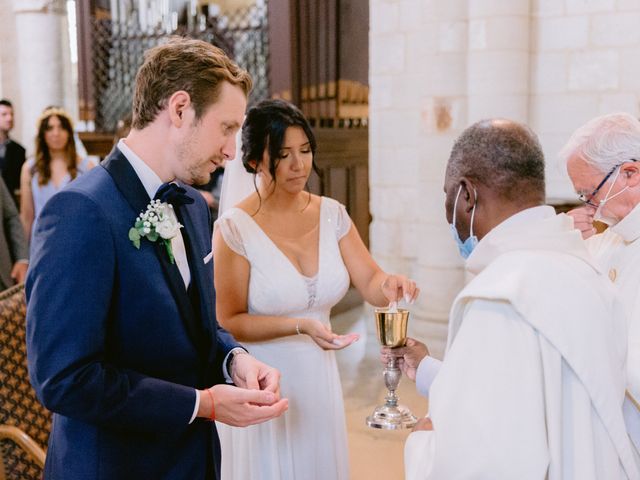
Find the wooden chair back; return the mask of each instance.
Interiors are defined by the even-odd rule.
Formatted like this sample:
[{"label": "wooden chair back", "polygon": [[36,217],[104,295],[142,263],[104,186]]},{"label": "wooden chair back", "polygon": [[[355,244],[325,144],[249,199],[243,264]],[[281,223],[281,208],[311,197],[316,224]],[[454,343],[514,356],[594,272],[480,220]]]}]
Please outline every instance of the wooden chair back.
[{"label": "wooden chair back", "polygon": [[25,325],[26,315],[26,306],[24,286],[18,285],[0,293],[0,458],[0,480],[4,477],[13,480],[33,480],[42,478],[45,453],[49,435],[51,420],[51,414],[39,402],[29,381],[27,365]]}]

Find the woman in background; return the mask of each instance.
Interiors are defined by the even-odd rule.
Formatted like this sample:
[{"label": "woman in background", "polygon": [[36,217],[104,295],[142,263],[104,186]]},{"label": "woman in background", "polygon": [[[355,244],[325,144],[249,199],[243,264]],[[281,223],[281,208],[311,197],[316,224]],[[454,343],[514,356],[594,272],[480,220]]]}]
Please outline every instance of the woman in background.
[{"label": "woman in background", "polygon": [[38,119],[37,126],[38,132],[35,141],[35,156],[29,159],[24,163],[21,174],[20,189],[20,214],[27,238],[31,238],[31,234],[35,228],[35,222],[40,211],[51,197],[79,175],[91,169],[95,164],[88,158],[82,159],[77,155],[73,132],[73,126],[71,118],[64,110],[54,107],[45,110]]},{"label": "woman in background", "polygon": [[214,235],[214,258],[217,317],[220,324],[246,345],[253,356],[281,370],[281,395],[289,400],[289,409],[282,417],[263,424],[241,429],[218,425],[222,446],[222,480],[347,480],[349,476],[347,439],[342,391],[334,351],[346,347],[358,339],[357,334],[339,335],[332,332],[329,320],[331,308],[345,295],[351,281],[368,303],[383,307],[402,298],[412,302],[418,293],[414,282],[400,275],[389,275],[382,271],[369,254],[343,205],[332,199],[309,194],[305,187],[312,169],[317,144],[309,124],[297,107],[280,100],[266,100],[249,110],[242,131],[243,165],[256,179],[257,190],[221,216],[217,222]]}]

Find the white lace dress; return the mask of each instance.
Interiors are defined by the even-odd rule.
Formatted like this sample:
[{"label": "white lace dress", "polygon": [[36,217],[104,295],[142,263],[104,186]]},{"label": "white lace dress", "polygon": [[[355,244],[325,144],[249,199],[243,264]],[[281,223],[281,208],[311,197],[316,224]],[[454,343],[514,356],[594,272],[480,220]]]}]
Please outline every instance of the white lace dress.
[{"label": "white lace dress", "polygon": [[[293,335],[264,342],[243,342],[250,354],[281,371],[281,395],[289,399],[289,409],[283,416],[265,423],[244,428],[236,428],[218,424],[222,448],[222,480],[345,480],[349,479],[347,440],[342,391],[334,352],[322,350],[308,335]],[[329,325],[330,309],[343,297],[349,287],[349,277],[337,243],[350,229],[351,221],[343,205],[323,196],[320,209],[319,270],[313,278],[302,275],[247,213],[237,208],[227,210],[216,224],[228,246],[250,262],[250,275],[248,297],[248,313],[253,314],[316,319]]]}]

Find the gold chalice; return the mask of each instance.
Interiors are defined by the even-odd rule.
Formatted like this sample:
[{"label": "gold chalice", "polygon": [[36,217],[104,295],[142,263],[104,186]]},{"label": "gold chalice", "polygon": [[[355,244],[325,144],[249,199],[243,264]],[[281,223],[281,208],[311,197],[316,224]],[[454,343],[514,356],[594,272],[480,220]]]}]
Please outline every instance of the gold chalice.
[{"label": "gold chalice", "polygon": [[[388,429],[392,430],[406,428],[413,428],[418,420],[406,406],[399,405],[396,392],[402,373],[398,366],[397,357],[392,355],[383,371],[384,381],[388,391],[383,405],[377,406],[371,415],[366,418],[367,425],[373,428]],[[394,311],[385,308],[375,310],[377,336],[381,345],[392,348],[403,347],[406,341],[409,311],[405,309],[398,309]]]}]

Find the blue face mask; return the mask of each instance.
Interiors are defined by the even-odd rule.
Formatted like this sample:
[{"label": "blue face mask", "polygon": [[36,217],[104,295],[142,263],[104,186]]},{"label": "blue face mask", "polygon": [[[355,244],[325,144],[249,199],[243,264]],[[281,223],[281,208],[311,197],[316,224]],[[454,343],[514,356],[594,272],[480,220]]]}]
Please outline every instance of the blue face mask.
[{"label": "blue face mask", "polygon": [[453,218],[453,222],[450,226],[453,237],[458,247],[460,253],[463,258],[466,259],[470,256],[472,252],[478,243],[478,238],[473,233],[473,226],[475,211],[477,203],[477,193],[474,188],[474,193],[476,198],[476,202],[472,208],[470,228],[470,235],[464,242],[461,240],[455,225],[456,223],[456,212],[458,199],[462,189],[462,184],[458,190],[454,203]]}]

